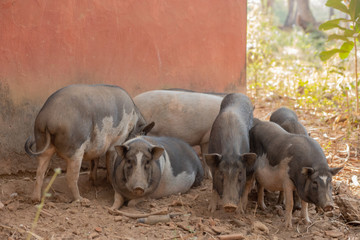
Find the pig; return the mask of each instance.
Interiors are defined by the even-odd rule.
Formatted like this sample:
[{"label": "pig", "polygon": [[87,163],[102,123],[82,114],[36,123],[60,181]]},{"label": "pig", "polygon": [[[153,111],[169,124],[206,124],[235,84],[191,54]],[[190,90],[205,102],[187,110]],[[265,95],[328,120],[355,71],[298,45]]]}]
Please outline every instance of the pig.
[{"label": "pig", "polygon": [[146,198],[159,198],[179,193],[185,193],[192,187],[199,186],[203,178],[204,172],[199,158],[193,148],[183,141],[179,139],[168,137],[139,136],[125,142],[122,145],[114,146],[117,154],[111,173],[112,179],[112,184],[115,191],[114,202],[111,209],[117,209],[121,207],[125,201],[130,200],[128,206],[133,206]]},{"label": "pig", "polygon": [[181,139],[192,146],[200,145],[203,163],[205,170],[205,176],[210,177],[209,169],[204,161],[204,154],[208,152],[208,145],[211,127],[219,111],[223,96],[203,93],[193,92],[186,90],[180,90],[155,90],[142,93],[134,97],[134,101],[136,105],[140,110],[147,121],[152,121],[156,123],[153,129],[147,134],[150,136],[168,136]]},{"label": "pig", "polygon": [[213,195],[209,205],[209,211],[214,213],[220,200],[222,200],[223,207],[226,212],[241,212],[245,211],[248,193],[251,189],[251,180],[253,177],[253,168],[256,158],[256,154],[250,153],[249,131],[252,126],[253,118],[253,107],[248,97],[239,93],[233,93],[225,96],[221,104],[220,110],[212,126],[209,142],[209,153],[205,155],[206,162],[210,168],[213,179]]},{"label": "pig", "polygon": [[[31,198],[35,201],[39,201],[41,196],[41,190],[45,172],[49,164],[51,158],[54,152],[67,161],[67,172],[66,176],[69,187],[75,200],[82,200],[77,184],[82,160],[89,160],[96,159],[105,154],[109,156],[108,151],[115,145],[121,144],[128,138],[136,135],[140,133],[150,131],[153,123],[147,125],[146,121],[125,90],[117,86],[100,84],[96,85],[79,84],[75,85],[70,85],[59,90],[52,94],[47,100],[38,114],[35,121],[34,128],[35,141],[32,137],[28,138],[25,144],[25,150],[28,155],[37,157],[39,164],[37,169],[35,187]],[[31,150],[34,144],[36,144],[36,151]],[[94,173],[90,173],[94,177]]]},{"label": "pig", "polygon": [[[297,134],[308,135],[308,133],[305,127],[300,123],[296,114],[293,110],[290,109],[285,107],[281,107],[274,112],[272,114],[270,117],[270,121],[277,123],[279,125],[288,132],[290,133]],[[293,194],[294,202],[294,209],[292,210],[301,210],[301,200],[298,195],[296,191],[295,190]],[[280,192],[278,203],[282,203],[284,199],[283,194],[283,192]]]},{"label": "pig", "polygon": [[308,203],[312,203],[324,209],[324,211],[329,211],[333,209],[332,190],[332,177],[340,171],[343,167],[333,168],[329,168],[326,158],[320,145],[313,139],[305,135],[293,134],[287,132],[277,124],[270,122],[254,119],[254,124],[250,132],[250,142],[251,152],[257,153],[257,158],[255,166],[255,178],[258,184],[258,204],[262,209],[266,208],[263,197],[264,189],[272,191],[284,191],[285,197],[285,227],[292,228],[293,191],[296,190],[300,197],[302,207],[301,214],[307,223],[311,222],[308,215]]},{"label": "pig", "polygon": [[281,107],[274,112],[272,114],[270,117],[270,121],[273,122],[277,123],[279,125],[288,132],[290,133],[297,134],[308,135],[308,133],[305,127],[300,123],[296,114],[293,110],[290,109],[285,107]]}]

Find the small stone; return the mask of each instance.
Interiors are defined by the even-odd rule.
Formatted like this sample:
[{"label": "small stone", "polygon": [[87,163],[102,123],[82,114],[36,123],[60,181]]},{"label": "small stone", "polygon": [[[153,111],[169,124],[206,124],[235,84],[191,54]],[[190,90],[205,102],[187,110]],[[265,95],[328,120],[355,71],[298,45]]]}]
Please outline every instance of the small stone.
[{"label": "small stone", "polygon": [[11,194],[10,197],[13,198],[17,197],[18,195],[19,194],[15,192]]},{"label": "small stone", "polygon": [[329,236],[330,237],[338,238],[343,236],[344,234],[342,232],[335,230],[331,230],[329,231],[325,231],[325,235]]},{"label": "small stone", "polygon": [[0,201],[0,209],[1,211],[4,207],[4,204]]},{"label": "small stone", "polygon": [[76,214],[76,211],[73,209],[69,209],[69,213],[74,214]]},{"label": "small stone", "polygon": [[103,232],[102,231],[102,228],[100,227],[96,227],[94,230],[99,233]]},{"label": "small stone", "polygon": [[259,221],[255,221],[253,224],[252,229],[256,232],[264,233],[269,234],[269,230],[267,226],[261,222]]},{"label": "small stone", "polygon": [[11,211],[16,211],[17,210],[19,206],[19,202],[18,201],[14,201],[16,202],[13,202],[7,205],[7,208]]},{"label": "small stone", "polygon": [[268,219],[264,219],[264,222],[270,224],[272,224],[272,220]]},{"label": "small stone", "polygon": [[94,232],[90,234],[89,233],[88,239],[94,239],[100,236],[98,233]]}]

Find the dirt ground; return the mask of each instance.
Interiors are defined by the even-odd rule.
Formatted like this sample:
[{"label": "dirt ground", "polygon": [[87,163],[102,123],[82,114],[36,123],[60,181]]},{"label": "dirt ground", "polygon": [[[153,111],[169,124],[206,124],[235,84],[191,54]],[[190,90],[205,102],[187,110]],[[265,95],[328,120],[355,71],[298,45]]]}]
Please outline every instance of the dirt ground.
[{"label": "dirt ground", "polygon": [[[106,179],[105,169],[99,169],[97,186],[92,186],[88,180],[87,172],[81,172],[79,186],[82,196],[91,201],[84,204],[70,202],[71,195],[67,186],[64,173],[57,178],[50,191],[51,197],[47,198],[36,227],[31,235],[31,239],[227,239],[224,235],[235,235],[240,239],[360,239],[360,224],[355,222],[351,224],[346,221],[343,213],[337,205],[332,212],[326,213],[316,209],[314,205],[309,205],[309,214],[312,224],[305,225],[300,219],[300,212],[296,211],[293,216],[293,229],[284,229],[284,211],[283,206],[277,205],[277,193],[267,192],[265,196],[266,210],[259,210],[256,205],[256,192],[254,188],[250,194],[246,214],[225,213],[220,207],[213,215],[207,209],[211,196],[211,181],[207,179],[203,181],[202,185],[182,195],[177,195],[155,200],[149,200],[138,204],[136,208],[124,207],[120,209],[121,212],[111,213],[107,210],[113,203],[113,189]],[[297,110],[298,114],[313,138],[321,143],[331,167],[346,166],[338,175],[333,178],[334,194],[344,193],[356,203],[360,202],[360,187],[356,185],[354,178],[360,179],[360,164],[357,154],[356,141],[351,139],[345,140],[343,136],[346,131],[346,124],[340,121],[336,124],[336,117],[330,116],[326,119],[321,118],[314,110]],[[23,173],[18,175],[0,176],[0,239],[25,239],[33,224],[37,209],[35,204],[31,203],[28,198],[33,189],[35,173]],[[122,214],[152,214],[160,211],[163,214],[168,214],[172,217],[163,222],[152,225],[138,222],[138,219]],[[275,103],[271,102],[256,103],[255,117],[262,119],[268,119],[271,111],[283,104],[282,102]],[[47,182],[50,178],[53,171],[49,171]]]}]

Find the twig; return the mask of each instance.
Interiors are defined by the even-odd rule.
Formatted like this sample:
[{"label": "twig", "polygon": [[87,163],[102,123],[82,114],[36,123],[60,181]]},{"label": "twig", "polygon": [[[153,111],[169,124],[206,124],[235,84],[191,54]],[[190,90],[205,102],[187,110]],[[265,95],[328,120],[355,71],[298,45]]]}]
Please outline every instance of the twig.
[{"label": "twig", "polygon": [[167,209],[163,209],[155,212],[149,213],[130,213],[114,209],[107,208],[110,213],[115,213],[115,215],[122,215],[131,218],[143,218],[148,217],[152,215],[163,215],[168,214],[168,210]]},{"label": "twig", "polygon": [[217,237],[221,240],[231,240],[242,239],[246,238],[242,235],[244,234],[238,233],[234,234],[224,235],[221,235]]},{"label": "twig", "polygon": [[194,200],[198,199],[199,195],[200,194],[197,194],[191,199]]},{"label": "twig", "polygon": [[43,238],[34,233],[30,231],[27,231],[25,232],[33,236],[34,237],[39,240],[43,240]]},{"label": "twig", "polygon": [[38,209],[35,216],[34,220],[32,224],[31,229],[32,230],[28,231],[28,234],[26,238],[28,240],[30,240],[30,235],[35,235],[31,232],[35,229],[40,216],[41,211],[43,208],[45,202],[45,198],[46,198],[51,187],[57,176],[57,175],[61,173],[61,169],[60,168],[56,168],[54,174],[50,180],[50,181],[46,187],[44,191],[43,198],[42,196],[41,201],[39,205],[38,204]]},{"label": "twig", "polygon": [[36,234],[30,231],[28,231],[15,227],[8,226],[1,224],[0,223],[0,227],[10,230],[14,230],[24,234],[25,233],[32,235],[34,237],[39,240],[43,240],[43,238]]},{"label": "twig", "polygon": [[316,221],[307,227],[306,232],[307,234],[308,232],[308,231],[311,227],[317,223],[322,222],[326,222],[326,220],[318,220],[320,221]]},{"label": "twig", "polygon": [[53,214],[48,211],[44,209],[41,209],[41,214],[42,214],[49,217],[53,217],[55,215]]},{"label": "twig", "polygon": [[349,222],[345,223],[347,224],[353,224],[360,225],[360,221],[351,221]]}]

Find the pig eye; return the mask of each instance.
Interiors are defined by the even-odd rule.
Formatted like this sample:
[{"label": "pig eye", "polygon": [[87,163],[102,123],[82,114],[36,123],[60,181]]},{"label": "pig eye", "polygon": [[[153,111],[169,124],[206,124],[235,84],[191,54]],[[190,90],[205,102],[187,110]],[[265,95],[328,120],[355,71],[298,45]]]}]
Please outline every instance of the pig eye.
[{"label": "pig eye", "polygon": [[146,163],[146,165],[149,165],[150,164],[150,160],[147,160]]},{"label": "pig eye", "polygon": [[126,161],[127,168],[130,169],[132,168],[131,161],[132,160],[128,159]]},{"label": "pig eye", "polygon": [[312,184],[314,188],[317,188],[318,187],[318,183],[315,181],[313,181]]}]

